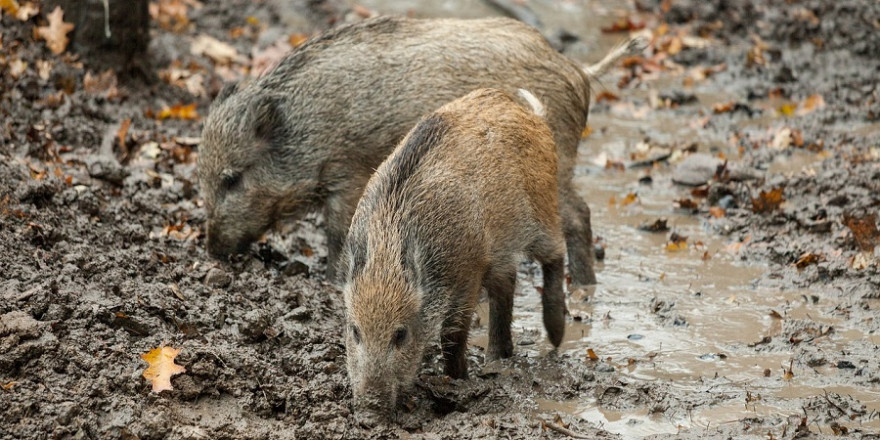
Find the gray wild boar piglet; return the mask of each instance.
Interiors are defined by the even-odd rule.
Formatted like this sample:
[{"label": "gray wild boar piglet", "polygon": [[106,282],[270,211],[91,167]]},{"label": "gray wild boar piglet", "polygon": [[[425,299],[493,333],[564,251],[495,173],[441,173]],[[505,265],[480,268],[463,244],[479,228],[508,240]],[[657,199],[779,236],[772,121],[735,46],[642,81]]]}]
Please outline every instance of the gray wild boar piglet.
[{"label": "gray wild boar piglet", "polygon": [[444,19],[417,19],[382,17],[336,28],[311,40],[287,55],[276,68],[250,83],[229,85],[218,95],[205,122],[198,164],[200,185],[207,212],[207,248],[216,258],[242,252],[277,222],[322,209],[328,241],[328,276],[334,280],[334,266],[359,197],[372,173],[419,118],[446,103],[479,88],[498,88],[514,94],[519,87],[530,90],[546,105],[546,119],[552,131],[560,160],[558,183],[572,282],[580,285],[595,284],[589,207],[572,189],[571,179],[580,135],[586,124],[590,97],[590,78],[598,76],[635,46],[619,47],[594,66],[583,68],[552,49],[536,30],[515,20],[501,18],[472,20]]},{"label": "gray wild boar piglet", "polygon": [[[501,359],[512,356],[511,324],[513,299],[518,264],[524,255],[541,263],[544,279],[542,302],[544,324],[552,344],[557,347],[563,338],[565,302],[563,289],[565,245],[557,202],[557,155],[552,134],[543,119],[523,108],[505,92],[495,89],[480,89],[442,107],[419,122],[377,170],[368,183],[353,218],[340,264],[344,282],[347,364],[358,420],[372,427],[393,409],[401,392],[414,382],[427,345],[440,341],[446,374],[454,378],[467,377],[466,351],[470,322],[482,286],[487,289],[490,305],[488,356]],[[541,105],[526,91],[519,92],[537,109]]]}]

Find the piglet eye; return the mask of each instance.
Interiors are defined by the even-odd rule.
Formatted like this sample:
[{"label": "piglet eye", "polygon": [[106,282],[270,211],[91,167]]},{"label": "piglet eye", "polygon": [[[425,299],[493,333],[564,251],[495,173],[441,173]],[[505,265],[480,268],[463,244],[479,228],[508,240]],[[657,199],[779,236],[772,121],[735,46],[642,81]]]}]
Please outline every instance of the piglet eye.
[{"label": "piglet eye", "polygon": [[403,327],[399,327],[395,332],[393,338],[393,344],[397,347],[402,346],[406,341],[408,334],[407,329]]},{"label": "piglet eye", "polygon": [[359,344],[361,343],[361,335],[359,330],[357,326],[353,325],[350,326],[350,327],[353,338],[356,343]]},{"label": "piglet eye", "polygon": [[241,181],[241,173],[227,170],[221,173],[221,182],[223,187],[227,190],[233,189],[239,185]]}]

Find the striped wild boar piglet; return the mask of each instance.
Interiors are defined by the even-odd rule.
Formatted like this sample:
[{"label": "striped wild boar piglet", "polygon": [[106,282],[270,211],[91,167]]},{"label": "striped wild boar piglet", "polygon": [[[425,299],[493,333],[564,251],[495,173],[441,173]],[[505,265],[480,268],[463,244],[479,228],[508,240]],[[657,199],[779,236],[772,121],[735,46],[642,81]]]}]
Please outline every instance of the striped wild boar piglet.
[{"label": "striped wild boar piglet", "polygon": [[413,383],[428,345],[440,341],[446,374],[454,378],[467,378],[466,354],[469,328],[481,288],[486,287],[490,306],[488,357],[503,358],[512,356],[511,322],[517,267],[524,256],[540,263],[543,273],[542,315],[550,342],[557,347],[563,338],[565,304],[563,287],[565,245],[558,205],[557,176],[557,154],[552,133],[540,115],[544,112],[540,101],[528,92],[520,89],[518,98],[497,89],[480,89],[447,104],[420,120],[372,176],[357,206],[341,258],[345,303],[347,366],[352,386],[356,416],[363,425],[372,426],[391,413],[399,397]]}]

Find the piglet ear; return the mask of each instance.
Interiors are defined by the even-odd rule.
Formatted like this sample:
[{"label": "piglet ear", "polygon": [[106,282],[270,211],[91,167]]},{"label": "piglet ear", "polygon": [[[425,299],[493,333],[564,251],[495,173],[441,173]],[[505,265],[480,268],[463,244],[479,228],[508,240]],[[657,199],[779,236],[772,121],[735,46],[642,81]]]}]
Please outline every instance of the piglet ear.
[{"label": "piglet ear", "polygon": [[284,134],[288,129],[285,106],[285,102],[282,97],[274,95],[262,95],[255,98],[251,106],[250,112],[251,116],[251,123],[254,128],[256,137],[261,140],[274,144],[283,140]]},{"label": "piglet ear", "polygon": [[233,81],[235,82],[228,83],[222,88],[214,100],[214,104],[218,104],[223,102],[229,97],[234,94],[238,91],[239,81]]}]

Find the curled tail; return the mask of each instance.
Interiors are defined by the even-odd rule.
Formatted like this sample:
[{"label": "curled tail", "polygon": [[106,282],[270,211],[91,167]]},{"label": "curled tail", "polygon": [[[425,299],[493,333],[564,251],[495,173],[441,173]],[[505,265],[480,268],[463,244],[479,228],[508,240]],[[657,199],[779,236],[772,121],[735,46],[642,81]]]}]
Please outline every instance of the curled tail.
[{"label": "curled tail", "polygon": [[621,59],[627,56],[633,55],[643,51],[647,47],[649,40],[645,35],[637,35],[616,45],[603,59],[596,63],[585,67],[583,69],[587,76],[592,80],[600,78],[613,66]]},{"label": "curled tail", "polygon": [[518,94],[522,99],[528,103],[531,108],[532,112],[536,115],[540,117],[545,117],[545,110],[544,106],[538,98],[528,90],[520,88],[518,90]]}]

